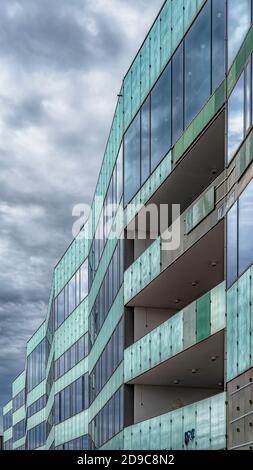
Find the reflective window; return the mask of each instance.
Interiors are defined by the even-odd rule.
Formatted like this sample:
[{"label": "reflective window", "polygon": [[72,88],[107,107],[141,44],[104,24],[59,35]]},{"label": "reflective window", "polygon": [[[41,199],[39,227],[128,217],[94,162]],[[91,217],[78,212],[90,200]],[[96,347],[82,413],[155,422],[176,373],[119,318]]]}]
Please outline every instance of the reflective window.
[{"label": "reflective window", "polygon": [[3,415],[3,430],[6,431],[8,429],[12,426],[12,412],[10,409],[10,411]]},{"label": "reflective window", "polygon": [[252,90],[251,67],[251,62],[249,61],[246,68],[245,73],[245,130],[247,131],[251,125],[251,94]]},{"label": "reflective window", "polygon": [[62,324],[64,320],[65,316],[65,312],[64,314],[65,309],[64,290],[62,290],[58,297],[57,308],[58,321],[58,325]]},{"label": "reflective window", "polygon": [[236,280],[237,276],[237,202],[231,209],[228,213],[227,218],[227,287],[231,286],[234,281]]},{"label": "reflective window", "polygon": [[228,100],[228,163],[232,159],[235,153],[243,139],[244,135],[244,72],[241,76]]},{"label": "reflective window", "polygon": [[35,449],[43,446],[46,442],[46,421],[45,421],[34,427],[27,432],[26,448],[29,450]]},{"label": "reflective window", "polygon": [[198,17],[190,30],[186,36],[185,41],[185,122],[186,126],[189,124],[207,100],[210,94],[211,88],[211,82],[210,78],[211,72],[211,68],[210,29],[211,22],[210,21],[210,2],[208,2]]},{"label": "reflective window", "polygon": [[151,171],[153,171],[170,149],[171,145],[171,63],[169,63],[157,82],[151,93]]},{"label": "reflective window", "polygon": [[228,17],[227,21],[228,25],[228,66],[230,67],[239,49],[250,26],[251,22],[251,0],[228,0]]},{"label": "reflective window", "polygon": [[138,113],[134,120],[127,131],[125,135],[124,144],[124,205],[128,204],[138,190],[140,186],[140,113]]},{"label": "reflective window", "polygon": [[27,387],[28,391],[32,390],[36,386],[45,379],[46,364],[47,362],[49,351],[49,343],[46,337],[42,342],[37,345],[37,346],[27,358]]},{"label": "reflective window", "polygon": [[252,239],[253,217],[253,181],[247,187],[242,194],[239,199],[239,275],[253,262],[253,248]]},{"label": "reflective window", "polygon": [[172,62],[172,143],[174,144],[178,139],[183,132],[184,122],[184,111],[183,106],[184,84],[184,75],[183,67],[184,69],[183,61],[184,63],[183,52],[183,43],[177,51],[173,57]]},{"label": "reflective window", "polygon": [[75,309],[76,305],[76,289],[75,280],[75,276],[73,276],[71,280],[70,280],[68,284],[69,294],[69,313],[70,313]]},{"label": "reflective window", "polygon": [[99,448],[107,441],[123,429],[123,414],[124,410],[123,405],[123,387],[121,387],[110,399],[89,425],[89,432],[93,442],[95,448]]},{"label": "reflective window", "polygon": [[213,92],[223,80],[225,75],[225,0],[212,0],[212,86]]},{"label": "reflective window", "polygon": [[150,97],[148,97],[143,105],[141,109],[141,185],[145,182],[149,176],[150,172]]},{"label": "reflective window", "polygon": [[22,438],[25,434],[25,419],[23,419],[23,420],[19,422],[13,426],[13,441],[16,441]]}]

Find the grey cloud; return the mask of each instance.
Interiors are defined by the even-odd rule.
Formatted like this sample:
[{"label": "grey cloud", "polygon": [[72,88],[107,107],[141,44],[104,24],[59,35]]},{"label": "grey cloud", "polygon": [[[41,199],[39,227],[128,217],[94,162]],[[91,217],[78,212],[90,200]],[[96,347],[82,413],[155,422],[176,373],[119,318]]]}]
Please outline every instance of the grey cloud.
[{"label": "grey cloud", "polygon": [[163,0],[38,0],[1,0],[0,7],[0,173],[0,408],[9,399],[12,379],[23,369],[26,341],[45,317],[52,278],[53,267],[65,251],[72,238],[72,208],[75,203],[91,202],[101,162],[121,81],[133,57]]}]

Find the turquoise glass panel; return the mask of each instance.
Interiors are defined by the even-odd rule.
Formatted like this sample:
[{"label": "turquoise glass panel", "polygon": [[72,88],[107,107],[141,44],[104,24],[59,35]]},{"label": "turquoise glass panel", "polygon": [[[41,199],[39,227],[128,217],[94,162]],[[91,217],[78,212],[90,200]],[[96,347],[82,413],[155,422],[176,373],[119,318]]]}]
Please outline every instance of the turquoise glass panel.
[{"label": "turquoise glass panel", "polygon": [[140,52],[141,68],[141,99],[143,102],[149,92],[150,86],[150,63],[149,40],[146,40],[144,43]]},{"label": "turquoise glass panel", "polygon": [[150,75],[151,85],[154,83],[159,74],[160,70],[160,20],[156,21],[150,33],[150,65],[151,63],[150,71]]},{"label": "turquoise glass panel", "polygon": [[[184,433],[194,430],[192,429],[196,430],[196,406],[197,405],[193,404],[183,408],[183,433],[186,434]],[[196,440],[194,439],[189,441],[188,445],[184,444],[183,443],[184,449],[190,450],[194,450],[196,445]]]},{"label": "turquoise glass panel", "polygon": [[171,18],[171,11],[172,3],[169,1],[167,1],[164,6],[161,12],[160,19],[161,17],[161,27],[160,25],[161,31],[161,68],[165,68],[164,67],[168,61],[171,54],[171,25],[172,27]]},{"label": "turquoise glass panel", "polygon": [[226,319],[225,320],[226,304],[225,282],[223,282],[212,290],[211,293],[211,334],[213,334],[225,327]]},{"label": "turquoise glass panel", "polygon": [[131,69],[126,76],[124,80],[124,125],[125,129],[127,128],[131,120],[132,114],[132,88],[131,90],[132,84],[132,78]]},{"label": "turquoise glass panel", "polygon": [[135,114],[135,113],[140,106],[141,100],[141,86],[140,88],[141,80],[141,69],[140,71],[141,66],[141,62],[140,55],[138,55],[133,65],[131,71],[132,69],[132,113]]},{"label": "turquoise glass panel", "polygon": [[199,450],[204,449],[208,449],[210,446],[210,423],[211,425],[210,416],[210,404],[209,400],[204,400],[197,403],[196,408],[197,413],[196,418],[196,448]]},{"label": "turquoise glass panel", "polygon": [[160,441],[161,449],[164,450],[171,449],[171,420],[168,414],[161,416],[161,437]]},{"label": "turquoise glass panel", "polygon": [[227,295],[227,382],[233,378],[237,375],[238,351],[237,345],[238,335],[237,307],[237,285],[235,284],[228,290]]},{"label": "turquoise glass panel", "polygon": [[180,42],[183,36],[184,32],[184,0],[177,0],[176,2],[172,1],[172,47],[173,51],[176,49]]},{"label": "turquoise glass panel", "polygon": [[210,399],[211,405],[211,442],[210,440],[211,445],[211,449],[221,449],[226,448],[226,418],[225,420],[226,415],[225,394],[218,394]]},{"label": "turquoise glass panel", "polygon": [[183,412],[182,409],[179,409],[174,411],[170,413],[171,421],[171,446],[173,450],[182,450],[184,445],[183,438],[183,421],[182,416]]},{"label": "turquoise glass panel", "polygon": [[238,373],[242,373],[250,367],[250,302],[251,298],[250,291],[250,269],[238,280]]}]

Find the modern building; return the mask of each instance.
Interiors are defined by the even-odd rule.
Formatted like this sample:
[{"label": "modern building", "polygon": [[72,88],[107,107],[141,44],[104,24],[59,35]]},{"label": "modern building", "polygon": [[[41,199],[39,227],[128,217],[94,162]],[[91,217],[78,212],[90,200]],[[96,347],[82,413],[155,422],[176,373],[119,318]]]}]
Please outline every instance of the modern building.
[{"label": "modern building", "polygon": [[[161,10],[123,80],[110,132],[89,218],[55,268],[46,319],[28,342],[25,370],[13,381],[11,399],[4,408],[4,448],[12,449],[253,449],[253,202],[252,65],[253,33],[251,0],[166,0]],[[167,225],[160,224],[154,232],[151,213],[156,208],[167,207]],[[176,242],[165,249],[165,230],[171,226],[171,239],[177,227]],[[172,204],[180,204],[180,219],[172,219]],[[144,229],[140,216],[147,215]]]}]

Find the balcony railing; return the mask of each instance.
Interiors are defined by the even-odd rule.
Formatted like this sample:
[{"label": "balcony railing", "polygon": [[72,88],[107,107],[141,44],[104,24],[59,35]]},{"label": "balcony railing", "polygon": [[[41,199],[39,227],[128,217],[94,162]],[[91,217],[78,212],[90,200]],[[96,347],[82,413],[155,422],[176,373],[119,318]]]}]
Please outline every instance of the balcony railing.
[{"label": "balcony railing", "polygon": [[147,420],[126,428],[106,444],[102,449],[111,450],[164,450],[168,449],[179,450],[207,450],[224,449],[226,446],[226,393],[221,393],[206,399],[178,409],[157,417]]},{"label": "balcony railing", "polygon": [[149,333],[126,349],[124,353],[124,381],[128,382],[147,371],[170,358],[221,330],[225,327],[225,311],[226,307],[225,294],[225,284],[224,282],[219,285],[160,325]]}]

